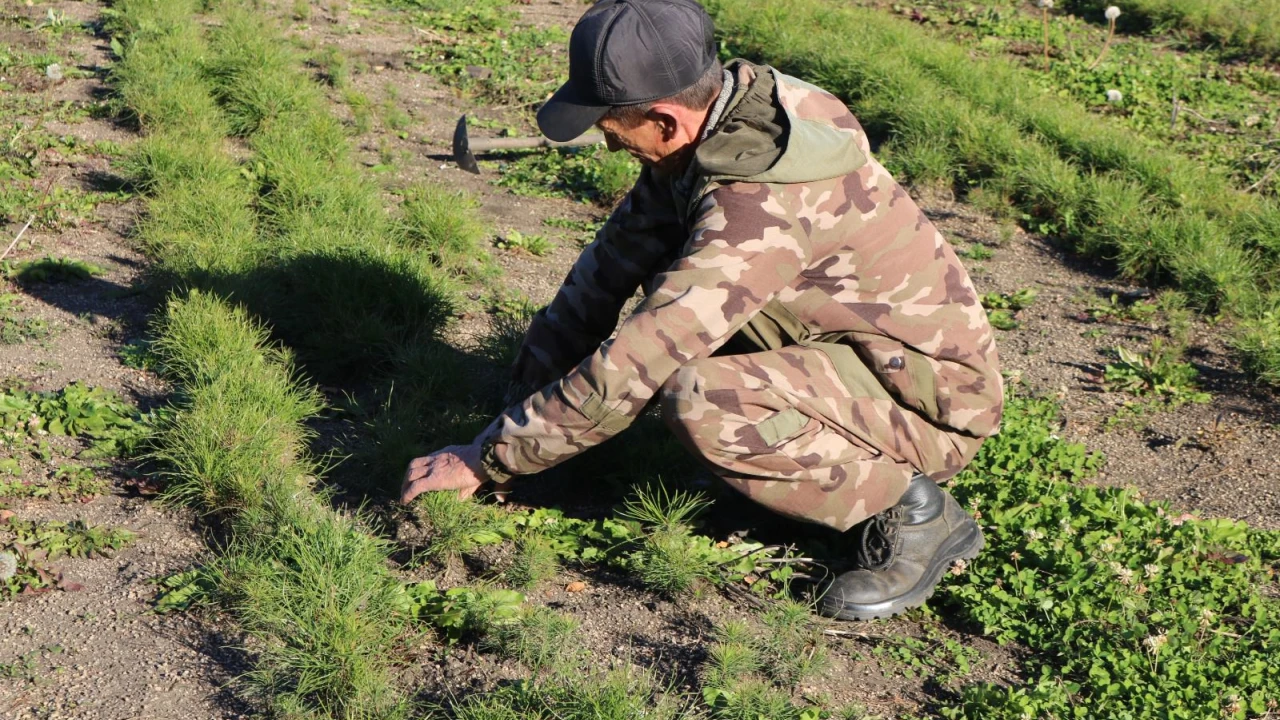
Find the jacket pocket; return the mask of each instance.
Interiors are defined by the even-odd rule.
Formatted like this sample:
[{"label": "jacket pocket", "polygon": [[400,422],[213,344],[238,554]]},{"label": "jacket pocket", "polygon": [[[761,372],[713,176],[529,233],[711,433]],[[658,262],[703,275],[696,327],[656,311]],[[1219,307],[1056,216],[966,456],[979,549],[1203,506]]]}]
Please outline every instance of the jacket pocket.
[{"label": "jacket pocket", "polygon": [[631,418],[607,407],[596,393],[590,393],[579,410],[599,428],[611,434],[616,434],[627,428],[631,423]]},{"label": "jacket pocket", "polygon": [[788,408],[756,424],[756,429],[765,445],[772,447],[795,436],[808,423],[808,418],[796,408]]},{"label": "jacket pocket", "polygon": [[874,335],[859,333],[854,339],[860,354],[883,385],[896,399],[904,405],[918,411],[930,420],[936,422],[940,421],[937,394],[937,371],[929,356],[890,338]]}]

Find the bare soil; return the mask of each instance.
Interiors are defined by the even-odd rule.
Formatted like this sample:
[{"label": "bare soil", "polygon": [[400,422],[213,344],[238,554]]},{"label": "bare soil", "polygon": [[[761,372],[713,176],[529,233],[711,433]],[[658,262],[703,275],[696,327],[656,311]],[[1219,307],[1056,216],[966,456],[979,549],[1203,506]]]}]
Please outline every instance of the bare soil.
[{"label": "bare soil", "polygon": [[[157,615],[151,611],[154,580],[206,560],[209,552],[189,512],[160,507],[149,493],[139,495],[135,472],[122,465],[98,470],[110,484],[109,492],[87,503],[8,498],[2,503],[20,519],[74,521],[133,531],[137,540],[113,556],[52,561],[68,585],[82,590],[40,592],[0,602],[0,717],[123,720],[129,718],[216,719],[244,717],[245,709],[223,691],[236,669],[234,655],[223,648],[236,640],[222,637],[215,624],[187,615]],[[36,187],[76,188],[100,205],[82,217],[68,211],[54,228],[33,225],[5,259],[16,263],[47,256],[88,261],[106,270],[104,275],[83,281],[21,284],[0,280],[0,292],[21,294],[20,317],[42,319],[51,332],[47,338],[0,346],[0,367],[6,380],[37,390],[56,390],[76,381],[107,388],[145,409],[162,400],[166,388],[155,375],[123,366],[117,353],[121,344],[142,336],[151,302],[139,293],[144,261],[126,237],[141,204],[108,197],[120,186],[107,156],[49,148],[40,153]],[[103,5],[85,2],[26,3],[0,2],[0,49],[60,55],[67,78],[54,83],[38,68],[19,68],[1,81],[15,85],[15,92],[4,91],[5,108],[25,94],[25,112],[5,114],[5,122],[77,139],[77,150],[103,140],[127,146],[135,133],[109,119],[41,120],[41,108],[69,102],[78,108],[99,107],[107,92],[103,78],[111,56],[105,40],[86,31],[70,30],[57,37],[38,27],[52,13],[64,13],[73,25],[98,23]],[[0,251],[17,236],[27,218],[15,218],[1,229]],[[48,469],[24,451],[14,450],[27,477]],[[68,456],[80,449],[75,442],[54,444]]]}]

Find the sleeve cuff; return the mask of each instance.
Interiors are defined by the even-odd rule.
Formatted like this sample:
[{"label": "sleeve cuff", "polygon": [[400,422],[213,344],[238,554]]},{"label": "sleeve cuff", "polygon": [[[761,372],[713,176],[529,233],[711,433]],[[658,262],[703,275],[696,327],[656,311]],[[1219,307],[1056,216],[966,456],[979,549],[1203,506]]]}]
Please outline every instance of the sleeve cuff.
[{"label": "sleeve cuff", "polygon": [[510,483],[515,475],[506,468],[498,458],[493,441],[486,441],[482,447],[481,454],[481,467],[488,480],[500,486]]}]

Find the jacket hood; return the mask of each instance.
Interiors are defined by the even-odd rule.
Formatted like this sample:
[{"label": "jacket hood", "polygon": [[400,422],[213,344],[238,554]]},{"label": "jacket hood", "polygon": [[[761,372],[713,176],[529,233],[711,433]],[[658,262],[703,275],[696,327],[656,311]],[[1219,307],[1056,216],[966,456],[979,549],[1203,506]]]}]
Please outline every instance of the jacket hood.
[{"label": "jacket hood", "polygon": [[858,146],[854,135],[837,127],[826,120],[807,118],[783,101],[779,91],[784,86],[790,93],[808,91],[823,92],[814,86],[779,72],[768,66],[755,65],[743,60],[733,60],[725,66],[739,80],[721,119],[709,136],[698,146],[694,156],[694,172],[710,182],[743,181],[771,183],[798,183],[824,180],[854,172],[868,162],[867,157]]}]

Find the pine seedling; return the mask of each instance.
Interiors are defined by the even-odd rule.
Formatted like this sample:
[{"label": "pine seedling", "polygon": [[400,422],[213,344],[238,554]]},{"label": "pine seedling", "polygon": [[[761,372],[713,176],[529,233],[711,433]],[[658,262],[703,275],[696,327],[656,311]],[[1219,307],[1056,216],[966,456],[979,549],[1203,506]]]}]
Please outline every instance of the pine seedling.
[{"label": "pine seedling", "polygon": [[524,589],[533,587],[555,576],[560,568],[556,552],[547,538],[535,532],[526,532],[517,541],[515,556],[504,574],[506,581],[516,587]]},{"label": "pine seedling", "polygon": [[702,541],[693,536],[690,523],[711,503],[700,495],[677,491],[670,493],[661,486],[656,489],[640,489],[624,506],[620,513],[622,517],[639,523],[644,533],[640,548],[634,554],[638,575],[644,584],[669,596],[680,594],[690,589],[697,580],[714,578],[715,566]]},{"label": "pine seedling", "polygon": [[414,511],[429,533],[429,541],[422,554],[428,559],[443,563],[447,563],[480,545],[501,542],[501,537],[496,530],[502,511],[470,499],[461,499],[455,492],[430,492],[422,494],[414,505]]},{"label": "pine seedling", "polygon": [[572,642],[579,625],[576,620],[545,607],[525,611],[516,621],[495,626],[482,642],[484,648],[517,660],[535,671],[557,667],[572,659],[577,653],[577,646]]}]

